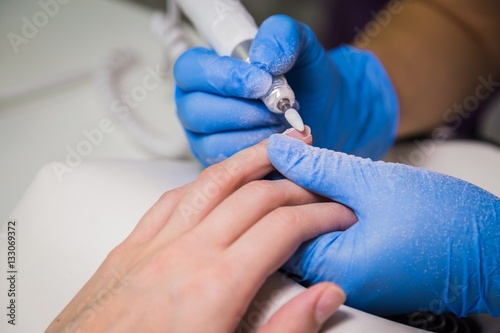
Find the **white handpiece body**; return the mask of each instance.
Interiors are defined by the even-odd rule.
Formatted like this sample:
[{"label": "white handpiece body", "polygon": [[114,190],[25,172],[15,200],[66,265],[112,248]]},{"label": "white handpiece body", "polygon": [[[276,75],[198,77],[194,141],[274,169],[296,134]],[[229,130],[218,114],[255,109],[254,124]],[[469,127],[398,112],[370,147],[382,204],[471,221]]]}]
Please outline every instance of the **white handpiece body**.
[{"label": "white handpiece body", "polygon": [[190,20],[202,36],[220,56],[232,56],[235,49],[244,42],[253,40],[257,32],[258,28],[254,20],[239,0],[176,0],[181,9]]}]

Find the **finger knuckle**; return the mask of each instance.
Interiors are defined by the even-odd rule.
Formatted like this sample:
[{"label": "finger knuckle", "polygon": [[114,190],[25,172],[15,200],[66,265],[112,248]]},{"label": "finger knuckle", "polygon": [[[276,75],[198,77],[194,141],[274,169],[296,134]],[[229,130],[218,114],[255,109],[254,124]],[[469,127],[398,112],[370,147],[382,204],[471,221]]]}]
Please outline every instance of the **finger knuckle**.
[{"label": "finger knuckle", "polygon": [[273,211],[273,218],[279,223],[286,224],[289,228],[292,223],[292,225],[296,225],[300,224],[303,219],[303,217],[299,210],[298,210],[293,207],[279,207]]},{"label": "finger knuckle", "polygon": [[126,242],[124,241],[111,250],[106,257],[105,261],[103,261],[109,265],[114,266],[119,263],[122,262],[123,258],[126,258],[128,253],[127,249],[128,247]]},{"label": "finger knuckle", "polygon": [[276,200],[279,196],[279,192],[277,189],[277,185],[273,181],[261,180],[253,181],[245,185],[241,190],[251,195],[249,196],[262,198],[266,200]]},{"label": "finger knuckle", "polygon": [[222,163],[218,163],[213,165],[212,165],[202,171],[198,179],[203,182],[213,181],[217,179],[224,179],[224,177],[227,173],[227,171],[225,167]]},{"label": "finger knuckle", "polygon": [[158,201],[162,203],[166,203],[172,201],[177,200],[179,199],[181,194],[180,193],[178,189],[174,189],[174,190],[167,191],[163,193],[160,197]]}]

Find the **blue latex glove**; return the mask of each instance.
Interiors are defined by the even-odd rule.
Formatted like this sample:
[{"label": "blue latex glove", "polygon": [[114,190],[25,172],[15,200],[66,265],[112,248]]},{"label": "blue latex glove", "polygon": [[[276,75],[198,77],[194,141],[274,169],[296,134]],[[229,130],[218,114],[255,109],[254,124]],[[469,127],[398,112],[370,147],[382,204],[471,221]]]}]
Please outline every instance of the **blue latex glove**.
[{"label": "blue latex glove", "polygon": [[428,310],[438,313],[449,311],[463,317],[469,313],[486,312],[496,316],[500,315],[500,199],[470,183],[448,176],[400,164],[377,162],[323,149],[314,148],[283,135],[272,135],[269,140],[268,152],[271,162],[284,176],[303,187],[350,207],[358,217],[358,222],[346,231],[327,234],[302,245],[283,269],[298,275],[306,285],[328,280],[338,283],[347,293],[347,305],[380,315],[397,314]]},{"label": "blue latex glove", "polygon": [[366,157],[381,158],[393,143],[398,124],[399,111],[396,94],[387,74],[381,64],[373,54],[346,45],[327,53],[319,43],[309,27],[286,16],[278,15],[269,18],[261,26],[250,51],[251,65],[239,60],[218,56],[212,51],[202,48],[191,49],[181,56],[175,64],[174,73],[177,82],[176,99],[179,117],[185,129],[194,154],[205,165],[213,164],[288,127],[283,118],[268,111],[264,104],[258,99],[269,91],[271,83],[270,73],[274,75],[285,73],[300,105],[300,113],[305,123],[311,127],[315,137],[314,145],[346,152]]}]

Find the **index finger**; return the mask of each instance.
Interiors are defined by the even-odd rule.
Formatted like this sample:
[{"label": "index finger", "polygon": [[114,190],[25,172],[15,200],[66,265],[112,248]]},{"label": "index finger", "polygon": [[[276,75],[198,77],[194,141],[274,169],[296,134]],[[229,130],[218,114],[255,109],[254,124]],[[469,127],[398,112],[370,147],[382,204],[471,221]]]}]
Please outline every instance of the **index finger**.
[{"label": "index finger", "polygon": [[[237,153],[232,157],[223,161],[204,170],[198,179],[194,181],[187,191],[179,201],[167,224],[160,233],[160,237],[163,242],[178,238],[198,224],[216,207],[224,200],[242,186],[254,180],[261,179],[273,170],[267,154],[267,139],[260,143]],[[309,144],[313,141],[309,129],[303,133],[293,131],[287,134],[300,139]]]},{"label": "index finger", "polygon": [[262,219],[248,230],[234,242],[228,250],[229,257],[234,266],[240,268],[239,273],[244,275],[246,279],[253,281],[264,279],[284,264],[303,242],[329,232],[345,230],[357,222],[357,217],[349,208],[334,202],[320,202],[305,205],[289,207],[279,207]]},{"label": "index finger", "polygon": [[199,47],[190,49],[180,56],[174,66],[174,76],[177,84],[183,91],[202,91],[224,96],[256,99],[262,97],[271,89],[272,81],[271,75],[255,66],[238,59],[232,58],[226,56],[222,57],[218,55],[212,50]]}]

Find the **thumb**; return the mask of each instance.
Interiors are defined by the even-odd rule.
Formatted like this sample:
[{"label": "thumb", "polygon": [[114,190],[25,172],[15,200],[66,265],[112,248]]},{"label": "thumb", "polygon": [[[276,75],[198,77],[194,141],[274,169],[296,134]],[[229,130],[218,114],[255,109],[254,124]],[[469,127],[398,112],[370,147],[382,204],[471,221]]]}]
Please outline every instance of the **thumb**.
[{"label": "thumb", "polygon": [[286,332],[309,333],[318,332],[327,319],[333,314],[346,299],[345,293],[337,286],[331,283],[321,283],[311,287],[306,291],[293,298],[275,313],[265,325],[259,329],[257,333],[277,333]]},{"label": "thumb", "polygon": [[308,146],[300,141],[280,134],[270,136],[268,144],[268,155],[271,162],[280,173],[293,182],[309,190],[350,207],[360,217],[360,208],[366,206],[372,196],[368,193],[377,193],[376,188],[386,181],[380,179],[381,170],[377,166],[378,162],[324,149]]}]

